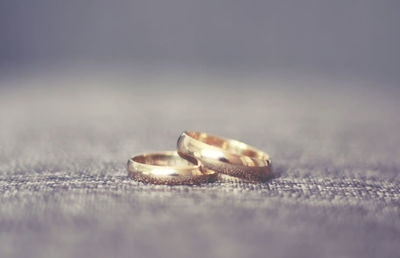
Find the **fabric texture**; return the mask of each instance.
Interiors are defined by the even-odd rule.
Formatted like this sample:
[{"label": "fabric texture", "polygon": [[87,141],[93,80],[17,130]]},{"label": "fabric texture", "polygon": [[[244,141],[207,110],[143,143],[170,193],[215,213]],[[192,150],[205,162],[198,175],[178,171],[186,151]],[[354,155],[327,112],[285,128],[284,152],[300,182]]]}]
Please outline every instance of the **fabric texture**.
[{"label": "fabric texture", "polygon": [[[282,78],[238,78],[232,79],[196,76],[159,76],[155,78],[136,74],[109,76],[99,73],[86,76],[75,74],[49,76],[27,75],[1,79],[0,100],[0,257],[317,257],[400,257],[400,141],[399,92],[395,88],[371,82],[318,79],[291,80]],[[277,177],[265,183],[257,184],[225,180],[198,186],[169,186],[147,185],[127,178],[126,162],[133,154],[175,149],[176,139],[183,130],[202,131],[247,142],[270,154]]]}]

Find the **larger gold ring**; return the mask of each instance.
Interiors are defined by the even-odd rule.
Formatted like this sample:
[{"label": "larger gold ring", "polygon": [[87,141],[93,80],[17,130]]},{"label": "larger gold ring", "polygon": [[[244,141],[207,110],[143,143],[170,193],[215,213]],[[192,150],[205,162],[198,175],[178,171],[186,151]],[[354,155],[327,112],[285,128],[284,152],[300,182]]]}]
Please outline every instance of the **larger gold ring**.
[{"label": "larger gold ring", "polygon": [[139,155],[128,160],[127,168],[129,176],[138,181],[147,183],[175,185],[186,184],[191,185],[204,183],[214,181],[217,179],[217,173],[202,166],[200,162],[194,158],[186,157],[186,159],[181,158],[175,151],[170,151],[166,152],[154,153]]},{"label": "larger gold ring", "polygon": [[224,174],[252,181],[264,181],[272,176],[271,162],[269,156],[259,150],[244,143],[238,141],[210,135],[206,133],[194,132],[185,132],[180,135],[177,144],[177,149],[179,154],[184,158],[191,157],[200,160],[201,163],[208,168]]}]

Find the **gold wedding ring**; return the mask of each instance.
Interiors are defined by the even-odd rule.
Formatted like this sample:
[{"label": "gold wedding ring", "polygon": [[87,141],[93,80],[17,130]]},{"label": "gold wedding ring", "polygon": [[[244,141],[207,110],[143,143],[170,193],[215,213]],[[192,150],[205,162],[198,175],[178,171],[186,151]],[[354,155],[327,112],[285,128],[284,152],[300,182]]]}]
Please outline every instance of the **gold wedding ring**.
[{"label": "gold wedding ring", "polygon": [[217,173],[202,166],[201,162],[199,160],[189,157],[182,158],[174,151],[170,151],[166,152],[154,153],[139,155],[128,160],[128,174],[135,180],[147,183],[175,185],[186,184],[192,185],[195,184],[199,184],[213,181],[217,179]]},{"label": "gold wedding ring", "polygon": [[177,144],[177,148],[178,152],[182,157],[186,158],[190,157],[198,160],[206,167],[217,172],[251,181],[264,181],[272,176],[271,162],[268,155],[253,147],[238,141],[215,136],[206,133],[194,132],[185,132],[180,135]]}]

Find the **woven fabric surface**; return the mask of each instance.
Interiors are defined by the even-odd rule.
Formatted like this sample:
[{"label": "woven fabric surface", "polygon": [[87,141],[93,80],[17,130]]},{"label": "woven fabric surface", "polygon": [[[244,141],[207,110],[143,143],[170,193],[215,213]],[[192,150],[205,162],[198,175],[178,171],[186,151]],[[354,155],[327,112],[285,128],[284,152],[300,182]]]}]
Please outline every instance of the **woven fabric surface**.
[{"label": "woven fabric surface", "polygon": [[[3,79],[0,91],[0,257],[377,257],[400,257],[400,116],[399,91],[392,87],[377,88],[378,83],[354,81],[349,82],[326,80],[290,80],[266,78],[229,80],[218,78],[160,76],[156,78],[130,75],[108,77],[100,74],[86,76],[69,74],[49,77],[28,75]],[[177,137],[184,130],[203,131],[247,142],[270,154],[277,177],[265,183],[257,184],[225,180],[198,186],[157,186],[136,182],[127,177],[126,162],[131,155],[147,152],[174,149]]]}]

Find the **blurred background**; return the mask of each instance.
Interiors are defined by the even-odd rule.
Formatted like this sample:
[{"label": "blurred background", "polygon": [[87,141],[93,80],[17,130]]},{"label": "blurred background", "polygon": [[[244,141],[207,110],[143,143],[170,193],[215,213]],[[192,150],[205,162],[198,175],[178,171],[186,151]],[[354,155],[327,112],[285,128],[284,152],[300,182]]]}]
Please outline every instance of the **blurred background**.
[{"label": "blurred background", "polygon": [[395,81],[399,80],[400,39],[398,26],[400,22],[399,12],[400,4],[397,0],[329,1],[308,0],[300,1],[285,0],[251,1],[189,1],[177,0],[161,1],[157,0],[143,1],[139,0],[131,1],[79,0],[63,1],[59,0],[15,1],[3,0],[0,4],[0,29],[1,33],[0,62],[2,70],[43,66],[87,64],[110,66],[117,64],[141,67],[147,69],[190,70],[212,72],[216,69],[230,72],[268,74],[334,76]]},{"label": "blurred background", "polygon": [[[396,0],[212,0],[67,0],[0,0],[0,257],[164,257],[166,253],[176,257],[296,257],[399,257],[400,215],[398,207],[400,199],[400,102],[400,1]],[[203,131],[244,141],[266,151],[271,156],[278,178],[264,184],[222,182],[195,187],[174,187],[145,185],[128,179],[125,166],[128,157],[144,152],[175,149],[176,139],[183,130]]]}]

